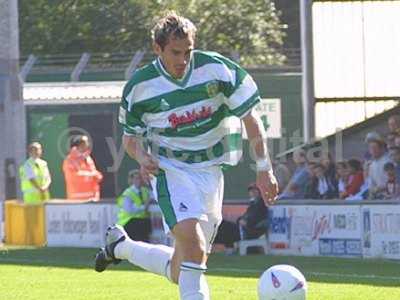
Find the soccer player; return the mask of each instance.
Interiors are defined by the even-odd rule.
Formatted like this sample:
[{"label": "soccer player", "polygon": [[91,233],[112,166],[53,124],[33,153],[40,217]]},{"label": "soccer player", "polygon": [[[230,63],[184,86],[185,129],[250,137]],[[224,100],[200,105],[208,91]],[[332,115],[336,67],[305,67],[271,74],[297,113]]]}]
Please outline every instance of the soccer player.
[{"label": "soccer player", "polygon": [[253,107],[260,101],[258,90],[251,76],[237,64],[217,53],[194,50],[196,28],[190,20],[171,12],[157,22],[152,31],[153,47],[158,59],[136,71],[124,88],[119,118],[124,128],[123,143],[127,153],[140,164],[142,173],[153,178],[152,184],[167,227],[171,231],[175,241],[174,248],[134,241],[128,238],[122,228],[117,225],[108,229],[106,236],[106,246],[97,253],[95,270],[102,272],[111,264],[124,259],[151,272],[165,276],[171,281],[179,285],[180,298],[184,300],[210,299],[209,289],[204,275],[207,259],[222,216],[223,180],[221,165],[236,165],[241,156],[241,119],[245,126],[256,162],[257,185],[267,206],[272,204],[276,198],[277,188],[266,146],[266,137],[262,122]]}]

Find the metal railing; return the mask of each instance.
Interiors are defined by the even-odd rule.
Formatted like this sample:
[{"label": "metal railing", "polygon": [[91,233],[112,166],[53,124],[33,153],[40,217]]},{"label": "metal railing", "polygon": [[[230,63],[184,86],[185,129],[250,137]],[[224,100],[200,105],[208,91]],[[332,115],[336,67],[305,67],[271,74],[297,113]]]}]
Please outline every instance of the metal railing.
[{"label": "metal railing", "polygon": [[[81,75],[90,73],[95,74],[111,72],[120,73],[122,78],[125,78],[135,70],[135,68],[143,66],[153,60],[155,56],[151,51],[146,51],[141,49],[135,52],[115,53],[95,53],[75,54],[41,55],[36,56],[31,54],[31,55],[21,57],[20,62],[21,70],[24,71],[22,78],[27,78],[31,75],[67,74],[67,78],[74,80],[78,80]],[[299,68],[301,64],[301,50],[298,48],[281,48],[276,51],[282,54],[285,58],[284,62],[280,64],[262,65],[250,66],[253,68],[265,68],[283,70],[288,69]],[[234,52],[228,52],[223,54],[235,60],[240,62],[240,53]]]}]

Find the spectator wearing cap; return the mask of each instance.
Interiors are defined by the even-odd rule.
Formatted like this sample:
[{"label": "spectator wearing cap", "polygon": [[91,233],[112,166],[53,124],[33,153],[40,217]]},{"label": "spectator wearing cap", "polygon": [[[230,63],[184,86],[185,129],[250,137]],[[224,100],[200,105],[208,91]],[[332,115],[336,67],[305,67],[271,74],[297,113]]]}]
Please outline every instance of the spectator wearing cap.
[{"label": "spectator wearing cap", "polygon": [[351,159],[347,161],[348,169],[349,173],[348,182],[343,192],[341,192],[339,196],[343,199],[356,194],[360,191],[360,189],[364,182],[364,177],[362,167],[362,165],[360,161],[356,159]]},{"label": "spectator wearing cap", "polygon": [[296,165],[296,168],[288,184],[282,193],[278,197],[279,200],[286,199],[304,199],[305,195],[305,191],[306,185],[310,178],[307,168],[306,152],[302,149],[298,149],[293,154],[293,160]]},{"label": "spectator wearing cap", "polygon": [[382,191],[386,189],[387,176],[384,170],[384,165],[388,162],[390,162],[390,158],[386,152],[386,145],[384,140],[378,134],[368,140],[368,151],[371,156],[371,161],[368,172],[369,176],[369,194],[370,198],[377,197]]},{"label": "spectator wearing cap", "polygon": [[69,152],[63,163],[63,169],[66,185],[67,199],[76,200],[91,200],[98,201],[100,198],[100,182],[102,181],[103,177],[102,173],[96,169],[94,160],[90,157],[91,149],[89,138],[84,135],[79,135],[72,140],[71,147]]},{"label": "spectator wearing cap", "polygon": [[268,210],[261,196],[260,191],[256,184],[253,183],[248,186],[249,201],[249,205],[245,213],[238,219],[238,223],[240,231],[241,239],[250,239],[257,238],[266,233],[267,225],[267,220]]},{"label": "spectator wearing cap", "polygon": [[385,170],[387,176],[387,180],[385,189],[383,193],[383,197],[386,199],[390,199],[399,197],[400,195],[400,187],[396,179],[396,174],[395,165],[391,162],[389,162],[384,165],[384,172]]},{"label": "spectator wearing cap", "polygon": [[389,154],[390,158],[394,164],[395,168],[396,176],[397,183],[400,184],[400,147],[395,146],[390,148],[389,149]]}]

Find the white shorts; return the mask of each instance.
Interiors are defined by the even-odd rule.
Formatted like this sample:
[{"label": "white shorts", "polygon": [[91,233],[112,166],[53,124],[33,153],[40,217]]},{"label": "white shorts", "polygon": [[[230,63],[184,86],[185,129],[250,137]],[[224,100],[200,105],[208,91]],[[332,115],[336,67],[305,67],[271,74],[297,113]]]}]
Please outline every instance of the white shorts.
[{"label": "white shorts", "polygon": [[210,253],[212,244],[216,236],[218,227],[222,220],[222,207],[224,184],[223,174],[221,168],[217,166],[196,169],[182,168],[176,166],[166,160],[160,159],[160,172],[152,182],[153,190],[163,215],[164,223],[164,227],[168,233],[178,223],[183,220],[191,218],[198,219],[206,239],[206,251]]}]

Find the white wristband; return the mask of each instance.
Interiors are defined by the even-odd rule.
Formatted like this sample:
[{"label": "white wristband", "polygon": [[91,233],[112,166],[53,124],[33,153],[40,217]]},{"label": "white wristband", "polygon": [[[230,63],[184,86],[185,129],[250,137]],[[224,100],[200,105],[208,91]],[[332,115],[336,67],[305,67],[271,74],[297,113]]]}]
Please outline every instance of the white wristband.
[{"label": "white wristband", "polygon": [[269,161],[265,159],[261,159],[256,161],[256,167],[257,171],[270,171],[272,168],[269,162],[267,162]]}]

